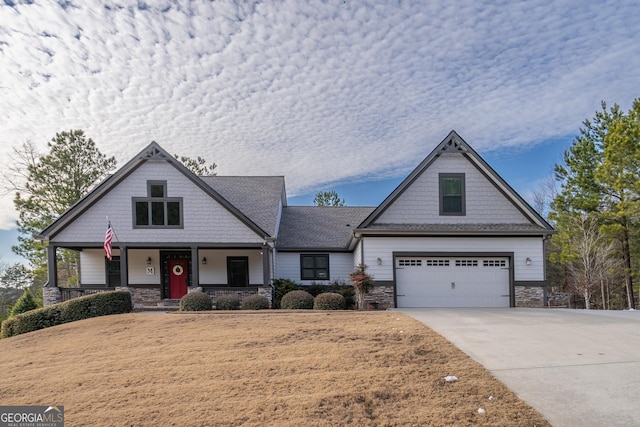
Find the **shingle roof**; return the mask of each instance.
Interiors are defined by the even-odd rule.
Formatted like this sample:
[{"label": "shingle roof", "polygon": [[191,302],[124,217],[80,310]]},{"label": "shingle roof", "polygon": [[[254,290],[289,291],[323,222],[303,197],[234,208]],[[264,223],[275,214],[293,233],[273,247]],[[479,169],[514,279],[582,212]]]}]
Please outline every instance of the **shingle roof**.
[{"label": "shingle roof", "polygon": [[347,249],[354,229],[376,208],[372,207],[330,207],[308,206],[292,206],[284,208],[277,243],[278,249]]},{"label": "shingle roof", "polygon": [[284,177],[280,176],[205,176],[200,178],[219,194],[270,235],[275,236],[276,232],[279,206],[284,194]]}]

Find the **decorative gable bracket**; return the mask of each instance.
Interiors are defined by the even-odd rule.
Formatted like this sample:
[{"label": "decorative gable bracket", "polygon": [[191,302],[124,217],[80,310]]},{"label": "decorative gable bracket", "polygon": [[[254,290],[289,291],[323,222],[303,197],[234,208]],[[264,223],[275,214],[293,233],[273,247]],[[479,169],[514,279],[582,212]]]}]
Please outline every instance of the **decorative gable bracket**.
[{"label": "decorative gable bracket", "polygon": [[454,152],[467,153],[468,151],[465,143],[459,138],[458,139],[454,133],[446,142],[442,144],[440,152]]},{"label": "decorative gable bracket", "polygon": [[164,160],[168,158],[166,153],[162,150],[156,145],[154,140],[148,148],[148,149],[144,150],[139,154],[138,159],[143,160]]}]

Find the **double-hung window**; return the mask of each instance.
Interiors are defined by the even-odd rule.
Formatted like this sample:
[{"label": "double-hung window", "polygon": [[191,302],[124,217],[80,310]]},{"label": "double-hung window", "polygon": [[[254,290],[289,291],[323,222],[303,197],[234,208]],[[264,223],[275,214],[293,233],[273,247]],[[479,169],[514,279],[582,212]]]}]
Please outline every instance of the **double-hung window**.
[{"label": "double-hung window", "polygon": [[463,216],[466,214],[465,199],[465,174],[445,173],[440,173],[439,175],[440,215]]},{"label": "double-hung window", "polygon": [[329,254],[300,254],[301,268],[301,280],[329,280]]},{"label": "double-hung window", "polygon": [[134,197],[132,201],[133,205],[133,216],[134,228],[183,228],[183,216],[182,211],[183,201],[181,197],[167,197],[167,185],[166,181],[147,181],[147,197]]}]

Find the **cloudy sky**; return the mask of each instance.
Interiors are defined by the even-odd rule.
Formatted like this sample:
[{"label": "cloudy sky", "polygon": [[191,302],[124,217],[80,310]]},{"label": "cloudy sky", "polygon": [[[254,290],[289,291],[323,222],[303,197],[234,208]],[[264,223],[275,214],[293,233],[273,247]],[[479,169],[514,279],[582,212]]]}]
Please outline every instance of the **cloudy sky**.
[{"label": "cloudy sky", "polygon": [[[286,175],[287,190],[293,201],[308,201],[315,191],[336,188],[344,191],[348,204],[376,204],[454,128],[519,191],[527,193],[537,180],[548,174],[585,119],[593,116],[603,100],[629,108],[632,100],[640,95],[640,4],[637,0],[593,1],[364,1],[346,0],[304,1],[188,1],[4,0],[0,2],[0,166],[5,165],[12,148],[30,139],[45,151],[46,143],[60,130],[83,129],[107,155],[115,155],[121,165],[153,139],[171,152],[216,161],[219,175]],[[0,228],[11,228],[15,215],[7,201],[0,212]]]}]

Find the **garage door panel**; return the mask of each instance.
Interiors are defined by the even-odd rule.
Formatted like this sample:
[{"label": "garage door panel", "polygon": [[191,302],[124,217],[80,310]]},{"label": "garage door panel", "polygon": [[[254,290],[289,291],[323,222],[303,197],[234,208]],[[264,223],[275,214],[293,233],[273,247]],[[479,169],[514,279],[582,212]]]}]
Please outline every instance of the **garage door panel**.
[{"label": "garage door panel", "polygon": [[398,307],[509,307],[510,303],[509,292],[509,271],[508,258],[491,258],[475,257],[469,258],[443,257],[439,258],[427,257],[417,257],[413,258],[397,258],[396,265],[397,300]]}]

